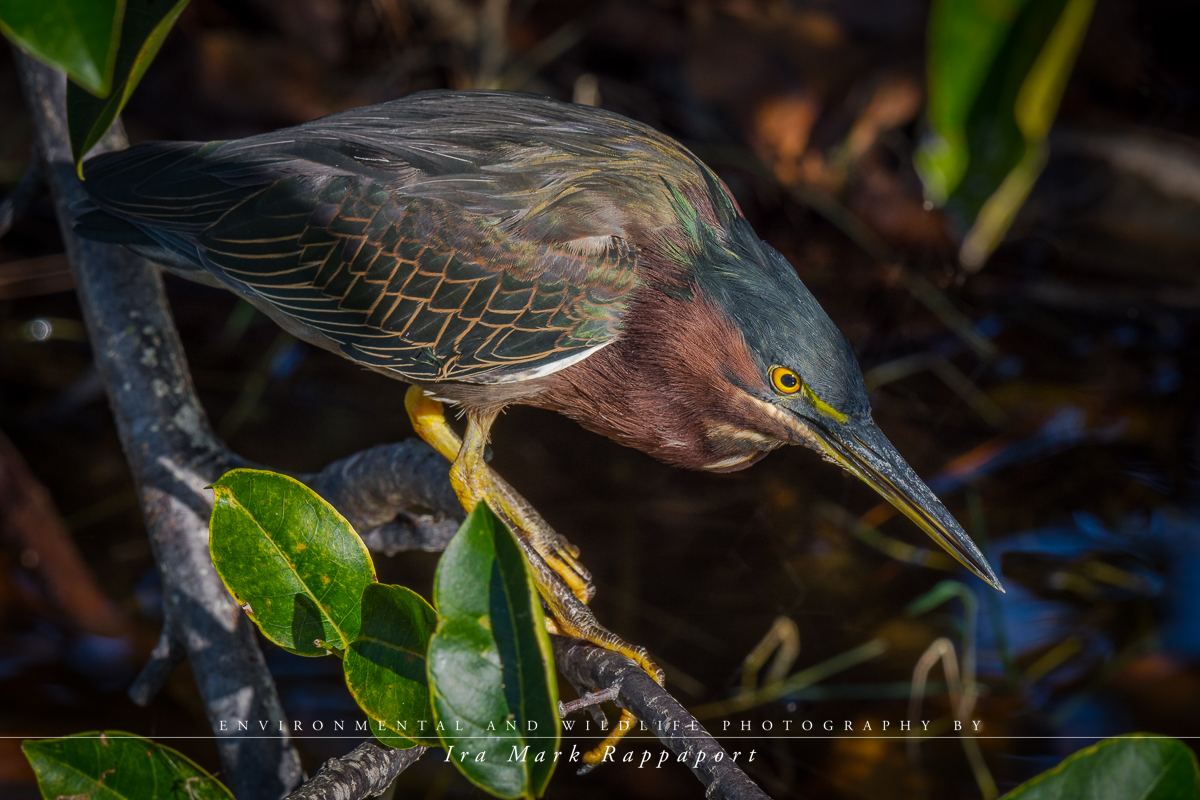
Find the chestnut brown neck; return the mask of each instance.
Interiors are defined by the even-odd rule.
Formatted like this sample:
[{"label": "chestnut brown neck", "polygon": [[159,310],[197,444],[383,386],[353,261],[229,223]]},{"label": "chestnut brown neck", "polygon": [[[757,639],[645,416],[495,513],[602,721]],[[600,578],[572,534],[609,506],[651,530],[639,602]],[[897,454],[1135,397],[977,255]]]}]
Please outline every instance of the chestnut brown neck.
[{"label": "chestnut brown neck", "polygon": [[740,387],[759,389],[765,384],[760,368],[752,359],[738,330],[714,305],[680,287],[658,285],[640,288],[627,316],[624,331],[616,341],[581,362],[547,378],[544,390],[531,404],[565,413],[588,429],[674,465],[695,469],[740,470],[783,442],[748,427],[752,412]]}]

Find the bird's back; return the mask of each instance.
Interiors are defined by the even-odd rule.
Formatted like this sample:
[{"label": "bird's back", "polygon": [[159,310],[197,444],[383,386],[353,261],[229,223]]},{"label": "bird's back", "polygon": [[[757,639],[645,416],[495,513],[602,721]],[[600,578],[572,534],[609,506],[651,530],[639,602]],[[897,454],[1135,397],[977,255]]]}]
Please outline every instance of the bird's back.
[{"label": "bird's back", "polygon": [[639,252],[646,243],[670,239],[688,222],[678,206],[696,202],[706,214],[731,213],[726,205],[713,211],[713,177],[692,155],[663,134],[615,114],[531,96],[484,92],[432,92],[333,115],[281,131],[235,141],[207,143],[149,142],[85,162],[85,185],[96,208],[80,219],[80,232],[93,238],[124,243],[182,272],[214,279],[240,293],[297,333],[370,366],[416,380],[507,381],[553,372],[616,337],[631,293],[639,282]]}]

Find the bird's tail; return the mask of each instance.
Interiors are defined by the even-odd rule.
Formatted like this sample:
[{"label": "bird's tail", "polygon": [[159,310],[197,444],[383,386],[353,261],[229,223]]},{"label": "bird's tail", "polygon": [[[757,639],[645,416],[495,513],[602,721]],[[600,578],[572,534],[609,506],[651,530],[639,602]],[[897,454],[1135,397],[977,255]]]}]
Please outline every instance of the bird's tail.
[{"label": "bird's tail", "polygon": [[100,154],[83,163],[84,186],[88,197],[75,205],[75,232],[83,238],[100,242],[125,245],[135,252],[177,272],[190,273],[200,271],[194,247],[187,237],[188,219],[176,219],[174,226],[153,218],[143,218],[133,211],[147,208],[141,192],[146,183],[154,181],[158,174],[195,154],[204,144],[194,142],[148,142],[138,144],[124,150]]}]

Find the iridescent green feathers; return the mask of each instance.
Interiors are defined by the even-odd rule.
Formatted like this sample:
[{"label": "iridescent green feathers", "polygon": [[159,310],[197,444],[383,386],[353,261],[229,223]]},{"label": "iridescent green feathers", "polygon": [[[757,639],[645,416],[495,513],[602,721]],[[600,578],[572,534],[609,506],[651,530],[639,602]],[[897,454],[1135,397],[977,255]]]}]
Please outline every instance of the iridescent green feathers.
[{"label": "iridescent green feathers", "polygon": [[85,186],[98,209],[81,218],[82,234],[124,242],[179,268],[199,267],[242,294],[301,321],[356,361],[416,380],[506,381],[551,372],[617,337],[633,291],[642,279],[639,257],[644,246],[691,251],[693,259],[705,246],[701,228],[727,223],[736,215],[723,189],[697,160],[669,138],[615,114],[523,95],[438,92],[346,112],[282,131],[227,143],[147,143],[85,162]]}]

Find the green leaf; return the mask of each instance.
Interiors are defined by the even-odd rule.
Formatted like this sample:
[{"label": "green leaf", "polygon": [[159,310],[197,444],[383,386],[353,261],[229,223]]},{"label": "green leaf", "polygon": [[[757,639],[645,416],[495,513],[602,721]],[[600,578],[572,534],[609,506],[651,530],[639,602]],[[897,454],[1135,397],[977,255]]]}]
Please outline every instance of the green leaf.
[{"label": "green leaf", "polygon": [[362,620],[360,634],[350,645],[343,661],[347,685],[352,695],[371,720],[376,738],[388,745],[404,749],[420,744],[435,746],[439,744],[433,728],[426,664],[426,655],[437,620],[436,612],[424,599],[407,588],[381,584],[367,585],[362,597]]},{"label": "green leaf", "polygon": [[84,797],[95,800],[234,800],[229,790],[189,759],[172,749],[128,733],[93,731],[56,739],[24,741],[22,750],[36,773],[39,789],[45,799]]},{"label": "green leaf", "polygon": [[0,31],[19,48],[34,57],[60,70],[93,93],[104,96],[110,92],[114,65],[126,0],[0,0]]},{"label": "green leaf", "polygon": [[1077,752],[1052,769],[1034,778],[1005,795],[1000,800],[1149,800],[1179,800],[1200,798],[1200,771],[1195,754],[1184,744],[1178,740],[1145,734],[1136,734],[1106,740]]},{"label": "green leaf", "polygon": [[966,124],[1012,27],[1028,0],[999,0],[983,3],[973,0],[935,0],[931,13],[928,32],[927,74],[928,94],[927,111],[929,134],[915,158],[925,183],[927,198],[941,205],[961,181],[967,165]]},{"label": "green leaf", "polygon": [[551,650],[540,602],[529,568],[513,535],[483,502],[467,518],[439,562],[433,592],[440,619],[429,646],[428,669],[438,736],[466,778],[497,796],[509,798],[541,796],[553,771],[561,724],[556,712],[557,690]]},{"label": "green leaf", "polygon": [[68,126],[74,159],[78,168],[83,157],[102,137],[124,107],[189,0],[136,0],[126,8],[120,35],[120,44],[116,54],[111,90],[101,97],[73,83],[67,85]]},{"label": "green leaf", "polygon": [[928,133],[914,159],[930,201],[944,206],[965,234],[960,258],[966,268],[978,268],[1000,241],[1032,187],[1045,162],[1045,141],[1091,16],[1094,0],[936,0],[931,13],[928,37]]},{"label": "green leaf", "polygon": [[346,520],[309,488],[287,476],[251,469],[237,469],[225,474],[212,487],[217,495],[210,523],[210,550],[215,568],[234,598],[244,607],[268,639],[298,655],[325,655],[332,649],[345,650],[359,633],[363,591],[376,580],[369,552]]}]

